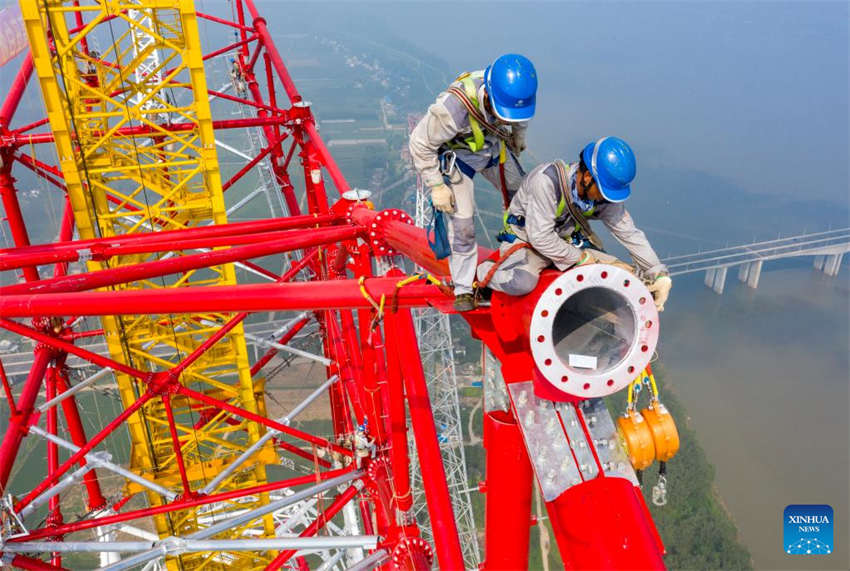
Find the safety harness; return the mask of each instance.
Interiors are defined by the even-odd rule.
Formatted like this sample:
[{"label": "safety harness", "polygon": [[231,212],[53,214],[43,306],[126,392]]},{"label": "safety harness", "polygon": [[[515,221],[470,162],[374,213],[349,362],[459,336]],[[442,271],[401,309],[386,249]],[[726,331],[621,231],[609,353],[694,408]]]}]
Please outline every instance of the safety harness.
[{"label": "safety harness", "polygon": [[[603,247],[602,241],[593,231],[588,220],[595,212],[595,207],[587,211],[581,211],[577,205],[572,201],[568,194],[570,186],[568,179],[568,166],[562,161],[557,159],[554,163],[558,177],[559,194],[560,198],[555,214],[555,218],[561,218],[567,210],[575,223],[574,231],[571,236],[571,240],[574,245],[581,247],[588,243],[596,249],[602,251]],[[518,238],[511,228],[511,225],[523,228],[525,224],[525,217],[512,214],[506,209],[503,219],[503,229],[496,237],[498,241],[512,243]]]}]

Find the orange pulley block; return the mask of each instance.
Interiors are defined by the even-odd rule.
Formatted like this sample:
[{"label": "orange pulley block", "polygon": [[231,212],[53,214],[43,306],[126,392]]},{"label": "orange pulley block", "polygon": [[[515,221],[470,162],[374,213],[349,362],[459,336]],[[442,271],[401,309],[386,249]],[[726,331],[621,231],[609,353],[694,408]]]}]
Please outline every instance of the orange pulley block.
[{"label": "orange pulley block", "polygon": [[643,417],[654,441],[655,459],[661,462],[665,462],[672,458],[678,451],[680,442],[678,432],[673,418],[667,409],[658,399],[654,397],[647,408],[642,409],[640,413]]},{"label": "orange pulley block", "polygon": [[631,463],[635,470],[642,470],[650,466],[656,457],[653,433],[648,423],[638,411],[629,408],[625,414],[617,419],[619,433],[630,459]]}]

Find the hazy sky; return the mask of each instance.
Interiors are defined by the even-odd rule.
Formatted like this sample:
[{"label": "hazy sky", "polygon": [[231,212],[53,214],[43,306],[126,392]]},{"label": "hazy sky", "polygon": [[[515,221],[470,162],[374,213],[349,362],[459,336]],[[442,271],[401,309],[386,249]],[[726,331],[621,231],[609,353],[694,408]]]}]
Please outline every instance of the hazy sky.
[{"label": "hazy sky", "polygon": [[345,21],[344,32],[354,35],[384,26],[449,63],[452,72],[481,68],[501,52],[518,51],[535,61],[540,77],[539,108],[530,133],[531,145],[542,161],[558,154],[574,154],[580,145],[602,134],[616,134],[633,143],[643,166],[692,169],[720,175],[748,191],[848,202],[848,128],[848,6],[846,2],[666,2],[446,3],[312,4],[309,10],[322,15],[313,25],[332,35],[334,27]]}]

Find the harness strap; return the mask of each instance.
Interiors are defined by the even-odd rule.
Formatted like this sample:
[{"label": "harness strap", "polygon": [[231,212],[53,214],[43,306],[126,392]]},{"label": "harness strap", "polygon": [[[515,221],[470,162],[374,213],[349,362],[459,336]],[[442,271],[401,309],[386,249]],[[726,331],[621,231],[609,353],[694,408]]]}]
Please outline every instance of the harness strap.
[{"label": "harness strap", "polygon": [[500,149],[499,172],[501,191],[503,200],[504,208],[508,210],[510,202],[507,187],[505,168],[505,142],[500,140]]},{"label": "harness strap", "polygon": [[502,255],[496,260],[493,265],[484,277],[478,284],[478,288],[479,290],[487,287],[493,276],[502,263],[509,257],[516,252],[524,248],[530,248],[531,246],[527,242],[519,241],[513,245]]},{"label": "harness strap", "polygon": [[583,234],[594,247],[599,250],[603,250],[603,245],[602,241],[593,231],[588,220],[586,215],[576,206],[568,195],[567,189],[570,187],[567,177],[566,165],[560,159],[554,162],[558,175],[560,184],[561,196],[556,215],[559,216],[563,214],[564,209],[568,209],[572,218],[573,218]]},{"label": "harness strap", "polygon": [[477,128],[482,127],[506,143],[510,140],[508,133],[489,122],[481,112],[478,103],[477,96],[473,99],[469,97],[465,91],[457,87],[453,86],[446,90],[457,97],[468,111],[470,118],[470,126],[473,131],[473,136],[475,133],[475,126],[473,126],[473,120],[478,123]]}]

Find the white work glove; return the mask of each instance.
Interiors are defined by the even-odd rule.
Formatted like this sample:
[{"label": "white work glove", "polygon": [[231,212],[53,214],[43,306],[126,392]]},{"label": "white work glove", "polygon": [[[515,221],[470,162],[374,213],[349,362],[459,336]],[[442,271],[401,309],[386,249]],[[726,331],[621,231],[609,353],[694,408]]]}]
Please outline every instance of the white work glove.
[{"label": "white work glove", "polygon": [[586,250],[583,250],[581,259],[575,264],[575,267],[591,264],[597,263],[599,261],[591,253]]},{"label": "white work glove", "polygon": [[653,283],[648,286],[649,291],[652,293],[657,310],[661,313],[664,309],[664,306],[669,296],[670,291],[672,287],[672,279],[668,276],[659,276]]},{"label": "white work glove", "polygon": [[453,192],[446,184],[439,184],[431,188],[431,200],[434,207],[440,211],[449,214],[453,214],[455,210],[455,204]]},{"label": "white work glove", "polygon": [[510,145],[511,149],[515,154],[519,154],[527,148],[526,139],[526,129],[513,129],[511,134],[510,141]]}]

